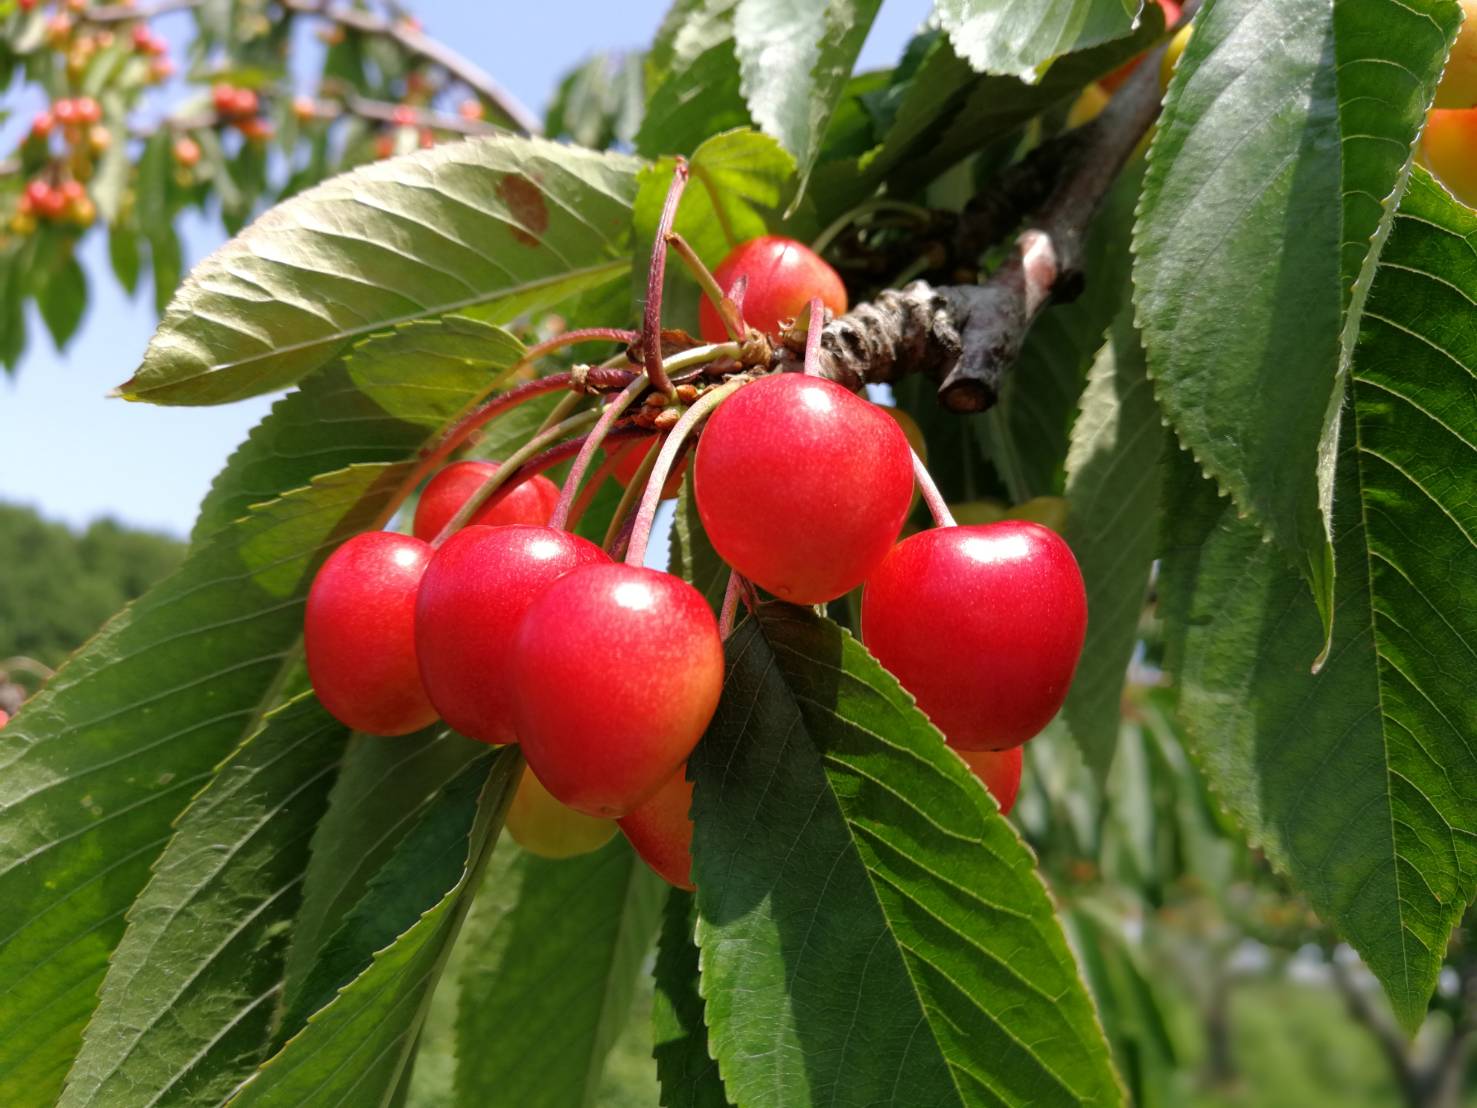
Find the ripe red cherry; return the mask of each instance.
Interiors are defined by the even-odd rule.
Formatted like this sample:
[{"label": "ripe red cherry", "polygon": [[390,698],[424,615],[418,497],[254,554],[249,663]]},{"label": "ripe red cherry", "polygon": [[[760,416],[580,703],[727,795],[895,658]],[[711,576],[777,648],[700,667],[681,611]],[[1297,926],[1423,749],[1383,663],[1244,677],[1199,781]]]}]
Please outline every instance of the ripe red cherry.
[{"label": "ripe red cherry", "polygon": [[514,639],[523,616],[534,599],[555,580],[579,566],[610,560],[598,546],[573,534],[543,526],[513,525],[496,527],[474,526],[457,531],[437,550],[421,581],[416,609],[415,639],[422,683],[438,713],[454,730],[472,739],[499,744],[518,741],[512,718],[513,687],[510,672]]},{"label": "ripe red cherry", "polygon": [[1023,747],[1018,746],[1000,751],[961,751],[960,755],[973,772],[983,783],[998,803],[1002,815],[1008,815],[1013,808],[1018,795],[1022,773]]},{"label": "ripe red cherry", "polygon": [[[416,508],[413,526],[415,537],[432,541],[462,506],[498,468],[498,463],[486,461],[462,461],[445,467],[432,478],[423,491]],[[559,498],[559,488],[545,476],[536,475],[515,485],[502,487],[473,514],[468,524],[492,526],[517,524],[546,525]]]},{"label": "ripe red cherry", "polygon": [[1042,730],[1062,705],[1082,648],[1087,616],[1085,590],[1076,562],[1067,544],[1051,530],[1030,522],[1011,520],[985,525],[938,528],[916,534],[894,548],[865,585],[862,600],[862,638],[873,655],[896,676],[951,744],[961,750],[1000,750],[1020,745]]},{"label": "ripe red cherry", "polygon": [[[654,436],[637,441],[616,443],[611,446],[615,458],[611,471],[612,476],[623,486],[628,486],[650,451],[662,441],[659,437]],[[662,499],[671,499],[677,496],[685,472],[690,465],[691,457],[690,452],[675,466],[664,484]]]},{"label": "ripe red cherry", "polygon": [[[797,318],[812,298],[819,297],[834,313],[843,314],[848,308],[847,292],[837,272],[820,256],[799,241],[769,234],[735,246],[713,273],[725,294],[731,293],[740,276],[748,279],[742,302],[745,323],[767,334],[777,334],[784,322]],[[700,304],[700,334],[706,342],[724,342],[729,337],[716,307],[705,296]]]},{"label": "ripe red cherry", "polygon": [[723,678],[722,648],[713,614],[697,590],[675,576],[642,567],[617,564],[591,564],[575,570],[550,585],[528,608],[515,641],[513,665],[515,729],[529,764],[546,788],[563,803],[593,816],[619,818],[638,806],[668,781],[696,745],[717,706]]},{"label": "ripe red cherry", "polygon": [[8,713],[3,710],[0,710],[0,728],[2,728],[8,724],[10,717]]},{"label": "ripe red cherry", "polygon": [[717,552],[741,574],[783,599],[798,604],[820,603],[846,594],[878,566],[896,539],[909,510],[913,491],[912,461],[907,439],[897,423],[883,410],[828,380],[796,374],[775,374],[745,386],[721,404],[701,434],[694,467],[694,491],[703,525]]},{"label": "ripe red cherry", "polygon": [[420,680],[415,650],[414,621],[417,591],[434,550],[428,544],[409,536],[388,532],[367,532],[343,543],[320,568],[308,594],[305,617],[305,648],[308,671],[315,693],[328,711],[347,726],[376,735],[397,735],[419,730],[437,718]]},{"label": "ripe red cherry", "polygon": [[693,784],[686,779],[685,763],[655,794],[618,821],[621,830],[637,852],[653,871],[674,886],[691,891],[695,888],[691,880],[693,824],[689,814],[693,795]]}]

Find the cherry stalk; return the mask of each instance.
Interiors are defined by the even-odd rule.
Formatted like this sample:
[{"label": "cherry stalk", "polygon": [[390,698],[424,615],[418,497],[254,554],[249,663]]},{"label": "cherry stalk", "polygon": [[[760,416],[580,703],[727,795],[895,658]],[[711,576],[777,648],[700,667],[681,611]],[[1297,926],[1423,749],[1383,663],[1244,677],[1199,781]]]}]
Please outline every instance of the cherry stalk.
[{"label": "cherry stalk", "polygon": [[662,363],[661,330],[661,314],[668,238],[673,226],[678,206],[688,178],[688,166],[685,159],[678,155],[672,179],[658,226],[651,259],[643,324],[644,358],[647,374],[654,388],[670,397],[674,394],[674,388],[667,376]]}]

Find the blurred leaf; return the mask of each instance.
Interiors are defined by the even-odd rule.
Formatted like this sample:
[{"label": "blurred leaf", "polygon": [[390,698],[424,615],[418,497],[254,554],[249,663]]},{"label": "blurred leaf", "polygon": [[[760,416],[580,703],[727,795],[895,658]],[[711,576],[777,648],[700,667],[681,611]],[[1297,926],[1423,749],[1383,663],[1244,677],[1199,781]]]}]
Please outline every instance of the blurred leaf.
[{"label": "blurred leaf", "polygon": [[58,349],[64,348],[76,331],[86,309],[88,292],[87,281],[81,266],[73,255],[69,255],[48,274],[37,295],[37,304],[41,315]]},{"label": "blurred leaf", "polygon": [[674,518],[669,541],[669,572],[693,584],[716,612],[720,609],[729,577],[729,568],[713,548],[703,529],[692,492],[692,482],[688,480],[682,484],[674,506]]},{"label": "blurred leaf", "polygon": [[133,169],[129,151],[128,137],[121,127],[108,130],[112,141],[99,160],[93,178],[89,184],[89,192],[95,202],[102,220],[111,227],[117,223],[124,208],[124,200],[127,190],[133,179]]},{"label": "blurred leaf", "polygon": [[1349,281],[1378,254],[1380,206],[1398,201],[1407,154],[1432,96],[1456,22],[1451,0],[1370,0],[1356,16],[1322,0],[1267,5],[1254,0],[1216,0],[1204,9],[1175,75],[1153,145],[1134,246],[1136,304],[1157,396],[1183,444],[1244,512],[1250,513],[1309,581],[1326,627],[1332,617],[1333,563],[1329,533],[1340,398],[1340,348],[1351,303]]},{"label": "blurred leaf", "polygon": [[655,934],[665,887],[619,835],[597,852],[559,861],[538,858],[508,843],[498,851],[464,938],[468,948],[459,983],[457,1103],[472,1106],[487,1104],[490,1090],[497,1090],[498,1101],[530,1108],[593,1104],[607,1052],[629,1018],[635,982]]},{"label": "blurred leaf", "polygon": [[1143,352],[1130,318],[1122,316],[1089,375],[1067,462],[1068,523],[1065,535],[1082,569],[1088,597],[1087,639],[1064,708],[1068,724],[1088,763],[1101,780],[1112,761],[1122,713],[1120,708],[1126,671],[1136,643],[1151,566],[1157,550],[1160,465],[1166,436],[1145,370]]},{"label": "blurred leaf", "polygon": [[262,1066],[229,1102],[233,1106],[282,1105],[304,1106],[383,1103],[402,1081],[433,989],[467,911],[497,837],[523,761],[516,748],[503,747],[468,766],[427,815],[448,836],[462,842],[460,875],[453,885],[392,943],[375,953],[372,964],[312,1017],[307,1027]]},{"label": "blurred leaf", "polygon": [[1051,0],[1031,5],[1020,5],[1011,0],[935,0],[935,14],[957,51],[979,72],[1009,75],[1031,83],[1039,77],[1039,70],[1058,57],[1129,35],[1141,4],[1138,0]]},{"label": "blurred leaf", "polygon": [[1477,432],[1471,382],[1477,369],[1477,336],[1470,327],[1472,299],[1477,298],[1477,218],[1419,170],[1412,179],[1374,279],[1354,361],[1352,414],[1344,422],[1337,497],[1338,615],[1328,662],[1316,677],[1306,669],[1319,644],[1321,624],[1298,579],[1246,521],[1180,464],[1168,488],[1170,532],[1161,587],[1171,666],[1179,678],[1181,715],[1213,787],[1272,861],[1293,878],[1319,914],[1341,932],[1385,986],[1398,1017],[1411,1030],[1421,1024],[1449,936],[1477,887],[1477,760],[1471,745],[1477,718],[1468,678],[1477,643],[1477,615],[1464,590],[1477,575],[1477,507],[1468,478]]},{"label": "blurred leaf", "polygon": [[656,991],[653,1012],[654,1051],[661,1083],[661,1104],[666,1108],[730,1108],[717,1067],[709,1052],[703,1001],[698,989],[699,953],[694,934],[697,919],[696,904],[693,894],[673,888],[667,898],[655,970]]},{"label": "blurred leaf", "polygon": [[183,267],[182,248],[178,237],[171,227],[167,226],[162,230],[149,236],[155,307],[156,312],[162,313],[173,296],[180,283]]},{"label": "blurred leaf", "polygon": [[587,152],[534,139],[496,138],[445,144],[407,157],[376,163],[303,192],[280,205],[195,269],[166,313],[137,374],[120,389],[128,398],[173,404],[220,403],[286,386],[332,357],[345,343],[396,323],[466,309],[495,324],[624,275],[628,263],[627,236],[638,162],[628,157]]},{"label": "blurred leaf", "polygon": [[628,145],[634,140],[644,111],[643,57],[639,54],[599,51],[567,75],[560,83],[547,113],[545,132],[551,138],[567,137],[577,144],[594,149],[604,149],[617,144]]},{"label": "blurred leaf", "polygon": [[137,291],[140,269],[139,236],[132,226],[114,223],[109,229],[109,257],[115,275],[125,290],[131,295]]},{"label": "blurred leaf", "polygon": [[980,784],[885,671],[837,626],[799,609],[769,604],[727,641],[728,672],[719,712],[689,763],[696,784],[694,857],[704,998],[711,1047],[733,1101],[746,1105],[790,1105],[824,1098],[849,1103],[883,1103],[904,1088],[913,1104],[1121,1104],[1103,1035],[1030,855]]},{"label": "blurred leaf", "polygon": [[287,935],[299,902],[309,840],[323,811],[349,732],[306,694],[266,717],[262,729],[235,751],[185,811],[148,884],[129,910],[129,925],[111,961],[94,1014],[59,1104],[123,1106],[164,1102],[221,1103],[265,1055],[281,983]]}]

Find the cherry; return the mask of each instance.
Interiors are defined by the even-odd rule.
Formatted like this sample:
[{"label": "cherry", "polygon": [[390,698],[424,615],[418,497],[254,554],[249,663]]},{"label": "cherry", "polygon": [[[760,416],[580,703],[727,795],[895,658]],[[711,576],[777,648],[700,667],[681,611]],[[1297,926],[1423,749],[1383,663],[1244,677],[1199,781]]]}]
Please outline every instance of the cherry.
[{"label": "cherry", "polygon": [[[623,486],[628,486],[651,450],[657,447],[662,440],[657,435],[642,440],[613,443],[607,453],[612,453],[615,459],[611,471],[613,477]],[[672,499],[677,496],[685,473],[690,464],[690,454],[684,456],[679,464],[674,466],[663,487],[662,499]]]},{"label": "cherry", "polygon": [[863,588],[861,634],[869,650],[894,675],[954,747],[965,750],[998,750],[1020,745],[1043,729],[1063,703],[1083,645],[1087,612],[1083,581],[1070,548],[1053,531],[1034,523],[1012,520],[979,526],[937,528],[914,535],[893,549]]},{"label": "cherry", "polygon": [[685,763],[657,792],[618,821],[621,830],[636,851],[654,872],[674,886],[691,891],[695,888],[691,880],[693,824],[689,814],[692,802],[693,786],[686,778]]},{"label": "cherry", "polygon": [[1422,141],[1423,156],[1428,166],[1457,199],[1468,206],[1477,206],[1477,109],[1431,110]]},{"label": "cherry", "polygon": [[1436,93],[1435,106],[1441,109],[1468,108],[1477,107],[1477,0],[1460,0],[1464,18]]},{"label": "cherry", "polygon": [[[741,307],[746,324],[767,334],[777,334],[784,323],[800,316],[812,298],[820,297],[827,308],[840,315],[848,309],[846,288],[835,270],[810,248],[795,240],[767,234],[736,246],[713,272],[725,295],[731,293],[740,276],[748,278]],[[700,304],[700,334],[706,342],[725,342],[729,336],[716,307],[705,296]]]},{"label": "cherry", "polygon": [[188,136],[183,136],[175,142],[173,149],[173,155],[178,164],[185,168],[192,168],[198,164],[203,153],[198,143]]},{"label": "cherry", "polygon": [[798,604],[821,603],[845,594],[876,568],[896,540],[910,508],[914,484],[911,456],[905,434],[886,411],[828,380],[796,374],[774,374],[739,389],[715,411],[701,435],[694,465],[694,489],[702,523],[717,552],[739,573],[783,599]]},{"label": "cherry", "polygon": [[700,593],[685,581],[660,571],[624,564],[592,564],[557,579],[530,604],[516,637],[512,662],[515,728],[530,766],[553,795],[566,804],[593,816],[617,818],[633,810],[665,784],[690,754],[716,709],[723,681],[723,655],[715,618]]},{"label": "cherry", "polygon": [[1005,750],[959,751],[960,755],[971,770],[983,783],[998,803],[1002,815],[1008,815],[1013,808],[1018,795],[1022,773],[1023,747],[1017,746]]},{"label": "cherry", "polygon": [[[1115,91],[1127,80],[1142,61],[1145,55],[1141,54],[1098,80],[1108,91]],[[1177,24],[1181,17],[1181,4],[1175,0],[1155,0],[1163,14],[1166,28]]]},{"label": "cherry", "polygon": [[417,590],[434,551],[428,544],[412,537],[390,532],[366,532],[344,542],[320,568],[309,591],[305,615],[305,653],[312,687],[326,709],[347,726],[375,735],[398,735],[418,730],[436,720],[436,713],[420,681],[415,649],[414,622]]},{"label": "cherry", "polygon": [[0,728],[3,728],[11,720],[9,714],[3,710],[0,710]]},{"label": "cherry", "polygon": [[544,788],[532,771],[525,768],[507,813],[505,827],[517,843],[527,851],[544,858],[563,859],[590,853],[600,848],[614,836],[617,827],[614,821],[588,816],[563,805]]},{"label": "cherry", "polygon": [[[429,541],[433,540],[464,504],[498,468],[498,463],[486,461],[462,461],[445,467],[433,477],[423,490],[415,511],[413,530],[416,537]],[[491,526],[515,524],[546,525],[559,499],[559,488],[545,476],[536,475],[515,485],[502,487],[474,513],[468,523]]]},{"label": "cherry", "polygon": [[561,576],[581,566],[610,560],[598,546],[570,533],[541,526],[513,525],[467,527],[452,535],[436,552],[420,583],[415,616],[415,641],[421,680],[438,714],[455,730],[471,739],[500,744],[518,741],[512,719],[513,688],[510,675],[513,643],[522,617],[536,596]]}]

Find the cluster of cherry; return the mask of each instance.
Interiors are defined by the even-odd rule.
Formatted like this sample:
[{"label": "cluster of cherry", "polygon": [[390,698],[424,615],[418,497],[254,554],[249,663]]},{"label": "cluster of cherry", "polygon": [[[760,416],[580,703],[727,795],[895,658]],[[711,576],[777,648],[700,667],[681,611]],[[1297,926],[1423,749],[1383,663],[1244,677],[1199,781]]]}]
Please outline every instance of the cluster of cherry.
[{"label": "cluster of cherry", "polygon": [[[440,719],[468,738],[496,744],[520,742],[530,770],[509,813],[509,830],[524,846],[554,857],[596,848],[620,827],[646,862],[671,883],[690,888],[691,792],[684,764],[718,707],[725,667],[718,623],[701,593],[677,576],[613,559],[597,545],[549,523],[560,491],[541,474],[500,489],[456,531],[451,526],[497,468],[496,462],[457,462],[426,484],[409,535],[373,531],[347,541],[326,561],[311,587],[306,612],[306,655],[312,683],[325,708],[353,728],[381,736],[409,733]],[[769,373],[736,387],[709,415],[697,444],[691,478],[699,517],[713,547],[742,579],[791,604],[821,605],[862,587],[862,638],[1009,810],[1019,784],[1021,744],[1045,727],[1065,696],[1084,638],[1086,607],[1082,581],[1068,546],[1049,529],[1022,520],[956,527],[935,495],[929,499],[942,525],[897,542],[913,502],[915,474],[932,489],[897,419],[832,381],[802,373]],[[798,243],[769,237],[746,244],[715,275],[725,292],[743,279],[745,322],[773,333],[819,295],[843,311],[846,297],[831,267]],[[704,310],[704,333],[725,336],[723,321]]]}]

